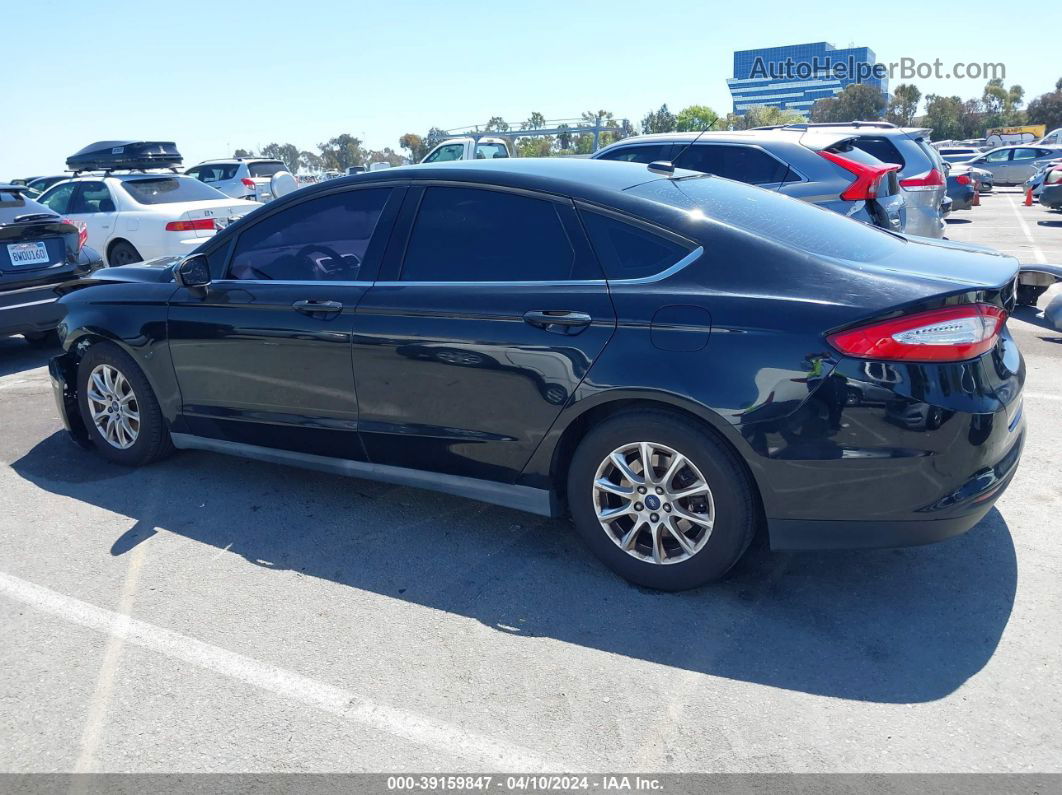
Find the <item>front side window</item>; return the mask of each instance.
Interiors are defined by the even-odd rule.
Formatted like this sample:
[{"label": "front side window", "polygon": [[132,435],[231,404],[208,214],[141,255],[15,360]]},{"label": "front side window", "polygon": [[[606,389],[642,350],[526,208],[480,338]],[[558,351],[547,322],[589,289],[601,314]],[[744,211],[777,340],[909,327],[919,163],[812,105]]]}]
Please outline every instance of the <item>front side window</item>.
[{"label": "front side window", "polygon": [[181,175],[181,176],[137,178],[120,182],[121,186],[133,200],[142,205],[153,205],[182,202],[226,199],[226,196],[215,189],[196,179]]},{"label": "front side window", "polygon": [[240,234],[229,270],[229,278],[243,280],[317,281],[356,281],[372,235],[390,193],[389,187],[337,193],[303,202],[264,219]]},{"label": "front side window", "polygon": [[115,212],[115,206],[108,187],[103,182],[81,182],[68,211],[72,214],[89,214]]},{"label": "front side window", "polygon": [[512,193],[471,188],[431,187],[425,190],[407,247],[401,274],[402,281],[558,281],[572,278],[575,254],[553,202]]},{"label": "front side window", "polygon": [[581,216],[595,252],[607,278],[615,280],[643,278],[655,275],[674,265],[690,252],[690,248],[636,225],[622,221],[592,211],[582,210]]},{"label": "front side window", "polygon": [[622,147],[605,153],[598,159],[642,163],[647,164],[659,161],[667,160],[672,144],[650,144],[638,146]]},{"label": "front side window", "polygon": [[454,144],[441,147],[427,157],[424,162],[441,162],[458,160],[462,159],[464,148],[463,144]]},{"label": "front side window", "polygon": [[45,205],[54,212],[62,214],[69,212],[70,203],[78,183],[68,182],[53,187],[37,200],[40,204]]}]

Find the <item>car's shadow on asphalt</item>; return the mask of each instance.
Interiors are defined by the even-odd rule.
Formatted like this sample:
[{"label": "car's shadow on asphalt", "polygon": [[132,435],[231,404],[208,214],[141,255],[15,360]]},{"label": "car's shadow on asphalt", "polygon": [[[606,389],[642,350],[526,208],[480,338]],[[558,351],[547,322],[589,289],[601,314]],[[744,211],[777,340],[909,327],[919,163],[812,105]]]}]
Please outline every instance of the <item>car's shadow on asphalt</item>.
[{"label": "car's shadow on asphalt", "polygon": [[1056,330],[1054,326],[1045,316],[1042,310],[1037,307],[1024,305],[1015,307],[1011,317],[1016,319],[1035,326],[1052,331]]},{"label": "car's shadow on asphalt", "polygon": [[945,220],[946,224],[951,225],[964,224],[968,224],[973,221],[970,219],[946,218]]},{"label": "car's shadow on asphalt", "polygon": [[48,364],[49,359],[61,353],[60,347],[33,347],[20,337],[0,337],[0,377],[37,368]]},{"label": "car's shadow on asphalt", "polygon": [[202,453],[185,453],[146,469],[128,470],[107,463],[56,432],[13,463],[15,472],[42,488],[137,520],[131,530],[109,541],[111,554],[122,555],[163,530],[245,557],[249,565],[291,570],[475,619],[510,636],[540,636],[713,676],[840,698],[892,703],[924,702],[947,696],[980,670],[992,656],[1012,611],[1017,577],[1015,551],[1006,521],[995,509],[970,533],[937,545],[902,550],[770,554],[759,541],[725,582],[681,594],[656,593],[626,584],[597,563],[564,521],[550,520],[452,497]]}]

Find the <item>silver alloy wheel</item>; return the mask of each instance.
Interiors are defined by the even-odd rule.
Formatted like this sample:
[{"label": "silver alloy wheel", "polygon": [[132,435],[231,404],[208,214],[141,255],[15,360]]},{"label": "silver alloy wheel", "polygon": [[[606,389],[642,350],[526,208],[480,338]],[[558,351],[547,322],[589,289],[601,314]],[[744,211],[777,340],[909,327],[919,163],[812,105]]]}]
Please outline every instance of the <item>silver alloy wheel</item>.
[{"label": "silver alloy wheel", "polygon": [[136,442],[140,431],[140,417],[138,401],[129,381],[118,369],[108,364],[99,364],[91,372],[87,383],[86,396],[90,415],[101,436],[112,446],[118,449],[128,449]]},{"label": "silver alloy wheel", "polygon": [[594,507],[601,527],[616,545],[639,560],[659,564],[672,564],[687,560],[703,548],[711,534],[715,519],[714,500],[706,479],[690,460],[674,449],[654,442],[634,442],[618,448],[602,461],[596,473],[593,488]]}]

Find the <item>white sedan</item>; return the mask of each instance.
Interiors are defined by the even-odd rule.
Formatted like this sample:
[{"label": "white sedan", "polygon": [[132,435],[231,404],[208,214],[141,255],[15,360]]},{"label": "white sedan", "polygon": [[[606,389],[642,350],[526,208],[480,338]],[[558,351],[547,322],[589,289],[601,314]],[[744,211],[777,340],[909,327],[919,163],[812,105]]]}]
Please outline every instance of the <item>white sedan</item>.
[{"label": "white sedan", "polygon": [[77,176],[51,186],[37,201],[70,220],[83,222],[88,232],[87,244],[102,254],[108,265],[119,266],[163,256],[188,254],[219,229],[261,205],[256,202],[233,199],[192,177],[166,172],[149,172],[116,173]]}]

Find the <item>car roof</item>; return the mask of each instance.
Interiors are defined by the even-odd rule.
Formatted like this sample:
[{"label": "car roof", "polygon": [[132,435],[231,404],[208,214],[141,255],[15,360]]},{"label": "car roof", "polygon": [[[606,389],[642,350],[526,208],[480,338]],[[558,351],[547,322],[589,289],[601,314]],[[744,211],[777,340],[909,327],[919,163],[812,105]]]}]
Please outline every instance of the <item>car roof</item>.
[{"label": "car roof", "polygon": [[220,164],[233,164],[253,162],[282,162],[279,158],[265,157],[241,157],[239,158],[223,158],[209,159],[202,161],[195,165]]}]

